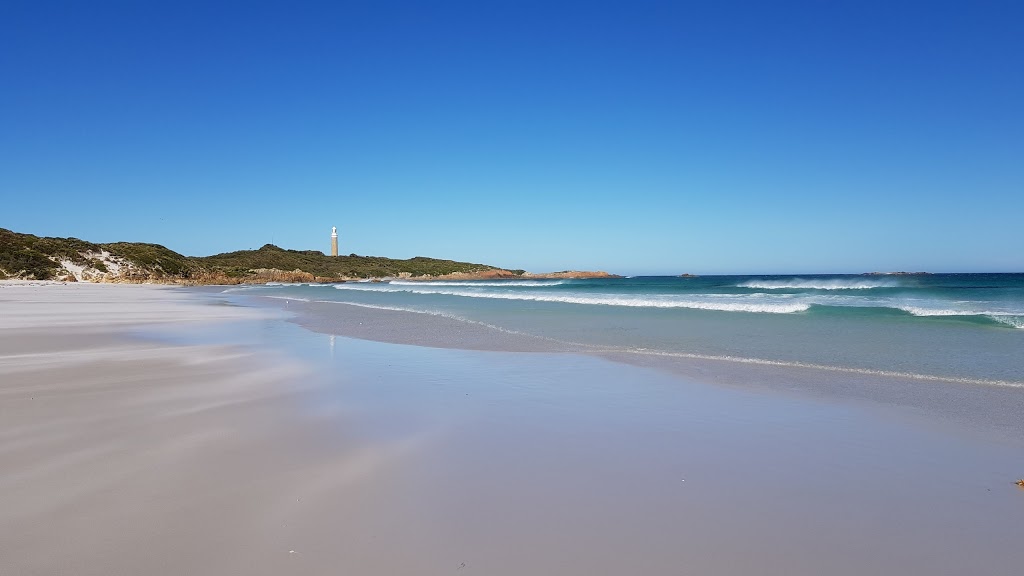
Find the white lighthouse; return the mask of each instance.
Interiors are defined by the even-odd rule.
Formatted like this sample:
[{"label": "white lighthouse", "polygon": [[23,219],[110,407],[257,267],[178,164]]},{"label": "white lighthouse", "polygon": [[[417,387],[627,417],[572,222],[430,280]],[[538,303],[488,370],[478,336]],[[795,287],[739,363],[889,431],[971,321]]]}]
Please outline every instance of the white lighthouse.
[{"label": "white lighthouse", "polygon": [[332,227],[331,242],[331,256],[338,256],[338,236],[336,227]]}]

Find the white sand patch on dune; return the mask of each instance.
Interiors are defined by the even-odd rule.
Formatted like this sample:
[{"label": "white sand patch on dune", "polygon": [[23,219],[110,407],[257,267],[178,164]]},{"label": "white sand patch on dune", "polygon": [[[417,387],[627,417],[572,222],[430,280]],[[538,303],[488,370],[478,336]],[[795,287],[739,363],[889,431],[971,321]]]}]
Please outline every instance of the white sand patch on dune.
[{"label": "white sand patch on dune", "polygon": [[83,273],[86,269],[86,267],[74,263],[66,259],[64,259],[57,262],[78,281],[84,281]]}]

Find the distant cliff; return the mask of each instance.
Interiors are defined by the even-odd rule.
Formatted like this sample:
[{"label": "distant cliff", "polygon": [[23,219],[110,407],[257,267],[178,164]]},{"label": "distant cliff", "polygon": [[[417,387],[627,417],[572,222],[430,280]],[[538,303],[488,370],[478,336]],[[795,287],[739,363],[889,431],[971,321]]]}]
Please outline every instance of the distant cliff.
[{"label": "distant cliff", "polygon": [[[317,251],[288,250],[269,244],[257,250],[245,250],[204,257],[187,257],[158,244],[124,242],[97,244],[74,238],[39,237],[0,228],[0,279],[54,280],[98,282],[149,282],[183,284],[226,284],[284,282],[338,282],[357,279],[394,277],[405,278],[459,279],[545,277],[599,277],[605,273],[559,273],[567,276],[530,275],[522,270],[507,270],[487,265],[419,257],[404,260],[355,255],[332,257]],[[591,274],[591,276],[572,276],[567,274]]]}]

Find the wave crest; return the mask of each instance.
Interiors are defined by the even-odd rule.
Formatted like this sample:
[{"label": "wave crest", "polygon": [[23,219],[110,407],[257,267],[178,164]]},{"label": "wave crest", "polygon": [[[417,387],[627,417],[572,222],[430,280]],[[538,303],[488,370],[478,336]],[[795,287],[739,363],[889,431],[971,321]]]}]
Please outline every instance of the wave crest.
[{"label": "wave crest", "polygon": [[1024,329],[1024,315],[988,315],[988,317],[1000,323],[1019,329]]},{"label": "wave crest", "polygon": [[335,289],[391,293],[401,292],[425,295],[445,295],[461,297],[594,305],[654,308],[683,308],[739,312],[792,313],[805,311],[810,307],[809,303],[790,301],[774,302],[754,301],[729,297],[700,299],[674,296],[658,296],[654,295],[632,296],[605,294],[580,295],[540,293],[490,292],[479,292],[455,289],[445,290],[429,287],[423,288],[413,281],[412,285],[401,285],[400,289],[389,288],[381,284],[373,286],[357,286],[345,284],[336,285]]},{"label": "wave crest", "polygon": [[855,280],[839,279],[796,279],[784,280],[750,280],[736,285],[743,288],[770,290],[863,290],[882,288],[892,288],[899,287],[899,284],[892,280],[859,279]]},{"label": "wave crest", "polygon": [[1024,329],[1024,315],[984,310],[980,311],[976,310],[959,310],[949,309],[927,308],[916,306],[896,306],[896,308],[920,317],[963,317],[978,316],[987,318],[998,323],[1019,329]]}]

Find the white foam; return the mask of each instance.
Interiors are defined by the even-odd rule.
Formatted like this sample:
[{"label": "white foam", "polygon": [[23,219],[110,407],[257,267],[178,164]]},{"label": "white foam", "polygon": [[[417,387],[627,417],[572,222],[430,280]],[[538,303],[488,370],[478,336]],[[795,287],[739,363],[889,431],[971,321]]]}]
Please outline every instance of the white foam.
[{"label": "white foam", "polygon": [[892,307],[909,313],[916,316],[926,317],[937,316],[968,316],[985,315],[984,313],[965,310],[958,310],[938,308],[930,308],[918,306],[894,304]]},{"label": "white foam", "polygon": [[[915,316],[986,316],[1000,323],[1017,328],[1024,328],[1024,311],[1019,306],[992,301],[956,301],[937,298],[918,298],[885,296],[851,292],[811,293],[761,292],[741,294],[646,294],[592,293],[574,290],[543,290],[545,285],[530,285],[535,289],[523,290],[498,290],[508,284],[500,282],[394,282],[388,283],[349,283],[332,285],[336,290],[400,294],[450,296],[468,298],[641,308],[666,308],[758,313],[789,314],[807,311],[813,306],[900,310]],[[549,282],[546,286],[556,286],[562,282]],[[880,281],[867,280],[876,286]]]},{"label": "white foam", "polygon": [[792,313],[805,311],[810,307],[810,303],[794,301],[782,301],[768,302],[737,298],[735,295],[707,295],[703,300],[687,296],[661,295],[631,296],[607,294],[579,295],[544,293],[482,292],[453,289],[445,290],[430,287],[404,286],[400,289],[388,288],[384,285],[366,286],[355,286],[343,284],[334,286],[340,290],[349,290],[379,292],[401,292],[428,295],[446,295],[462,297],[545,302],[590,305],[597,305],[658,308],[682,308],[741,312]]},{"label": "white foam", "polygon": [[880,288],[892,288],[900,286],[893,280],[877,280],[859,279],[855,280],[837,279],[828,280],[816,279],[796,279],[788,280],[752,280],[737,284],[738,287],[755,289],[774,290],[864,290]]},{"label": "white foam", "polygon": [[1024,329],[1024,315],[1011,315],[989,314],[988,317],[1000,323],[1019,329]]},{"label": "white foam", "polygon": [[941,317],[974,316],[986,317],[999,323],[1015,328],[1024,329],[1024,314],[1013,312],[993,310],[977,310],[966,308],[957,309],[939,308],[932,308],[917,306],[900,305],[894,307],[907,312],[915,316],[926,317]]}]

